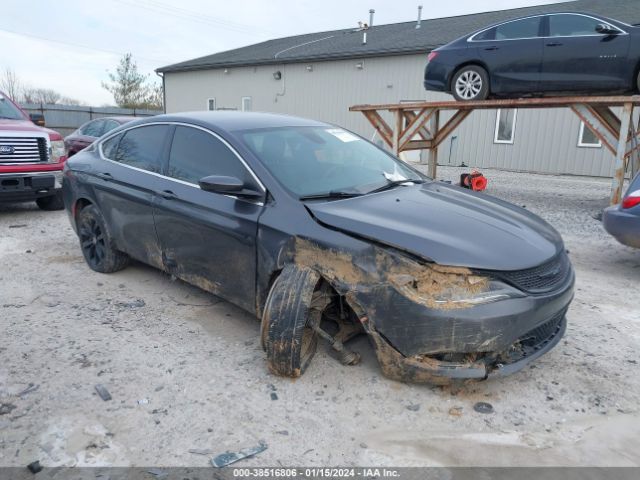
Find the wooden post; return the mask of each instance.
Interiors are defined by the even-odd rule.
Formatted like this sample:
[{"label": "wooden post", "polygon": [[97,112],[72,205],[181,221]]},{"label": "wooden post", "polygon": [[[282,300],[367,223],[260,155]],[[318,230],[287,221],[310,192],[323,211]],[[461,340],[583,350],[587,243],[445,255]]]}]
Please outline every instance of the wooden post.
[{"label": "wooden post", "polygon": [[404,120],[402,110],[398,109],[393,111],[395,118],[395,127],[393,131],[393,152],[398,158],[400,154],[400,140],[403,128]]},{"label": "wooden post", "polygon": [[613,205],[620,203],[621,199],[625,173],[625,157],[627,150],[627,145],[633,112],[633,104],[629,102],[624,104],[622,113],[620,129],[617,148],[617,152],[615,158],[615,167],[610,200],[610,204]]},{"label": "wooden post", "polygon": [[437,170],[437,154],[438,148],[435,142],[439,129],[440,110],[438,109],[431,117],[429,123],[429,129],[431,133],[433,142],[432,146],[428,151],[428,176],[434,179],[436,178]]},{"label": "wooden post", "polygon": [[637,149],[639,141],[638,140],[638,134],[640,134],[640,118],[638,122],[638,126],[632,133],[633,136],[632,141],[632,148],[634,148],[634,151],[629,160],[631,168],[631,178],[633,179],[640,170],[640,151]]}]

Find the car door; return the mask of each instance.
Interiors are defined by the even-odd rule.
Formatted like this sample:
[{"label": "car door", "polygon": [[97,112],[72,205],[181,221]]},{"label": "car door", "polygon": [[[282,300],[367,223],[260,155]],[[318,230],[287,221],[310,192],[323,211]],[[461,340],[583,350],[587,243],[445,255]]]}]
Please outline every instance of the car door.
[{"label": "car door", "polygon": [[477,49],[479,56],[488,67],[491,84],[491,92],[495,94],[516,93],[526,93],[536,91],[539,83],[542,60],[541,16],[533,16],[505,23],[484,31],[472,37],[472,41]]},{"label": "car door", "polygon": [[542,91],[586,91],[628,88],[628,83],[626,63],[630,44],[629,35],[616,27],[618,34],[601,34],[596,31],[596,27],[601,24],[610,25],[606,21],[590,16],[578,14],[549,14],[545,20],[546,37],[544,43],[543,65],[541,79]]},{"label": "car door", "polygon": [[153,204],[156,193],[161,188],[161,179],[159,175],[173,127],[165,124],[158,124],[134,127],[104,141],[100,145],[102,155],[100,161],[92,165],[91,180],[99,208],[104,216],[119,249],[136,259],[159,268],[163,268],[160,248],[153,219]]},{"label": "car door", "polygon": [[156,229],[162,249],[163,258],[168,271],[188,282],[213,293],[251,312],[255,312],[256,241],[258,220],[263,208],[262,202],[201,190],[198,183],[201,178],[211,175],[233,176],[240,179],[255,190],[264,190],[236,152],[220,137],[206,129],[182,125],[176,127],[171,145],[162,188],[155,204],[154,214]]}]

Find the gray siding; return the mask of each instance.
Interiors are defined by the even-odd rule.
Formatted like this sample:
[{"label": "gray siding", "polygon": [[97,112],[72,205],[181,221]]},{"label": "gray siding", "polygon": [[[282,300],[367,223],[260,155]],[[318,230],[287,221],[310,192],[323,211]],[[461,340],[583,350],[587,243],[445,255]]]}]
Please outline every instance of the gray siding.
[{"label": "gray siding", "polygon": [[[425,92],[422,85],[426,54],[268,66],[228,68],[227,74],[221,69],[169,73],[165,74],[167,112],[206,110],[208,98],[215,98],[218,109],[241,109],[241,97],[251,96],[253,110],[291,114],[337,124],[371,139],[375,131],[361,114],[348,111],[349,106],[357,104],[395,103],[400,101],[451,98],[443,95]],[[468,166],[559,174],[565,173],[594,176],[610,176],[613,172],[613,157],[606,149],[578,147],[580,121],[573,113],[565,109],[523,110],[518,111],[514,144],[494,144],[496,111],[476,111],[454,132],[453,136],[444,141],[439,150],[439,163],[457,165],[463,162]],[[282,79],[278,81],[273,78],[274,71],[282,72]],[[362,70],[355,67],[359,63],[363,64]]]}]

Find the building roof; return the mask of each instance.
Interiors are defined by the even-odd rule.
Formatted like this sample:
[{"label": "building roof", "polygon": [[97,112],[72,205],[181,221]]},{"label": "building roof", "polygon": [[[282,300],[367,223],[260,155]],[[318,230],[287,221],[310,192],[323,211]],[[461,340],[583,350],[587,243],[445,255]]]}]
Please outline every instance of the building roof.
[{"label": "building roof", "polygon": [[363,32],[354,28],[313,33],[270,40],[256,44],[214,54],[159,68],[157,72],[173,72],[243,66],[251,66],[378,56],[398,55],[427,52],[483,27],[518,17],[542,13],[572,10],[597,14],[630,23],[640,23],[640,10],[637,0],[574,0],[561,3],[434,19],[422,20],[420,29],[416,29],[416,21],[371,26],[367,31],[367,44],[362,44]]}]

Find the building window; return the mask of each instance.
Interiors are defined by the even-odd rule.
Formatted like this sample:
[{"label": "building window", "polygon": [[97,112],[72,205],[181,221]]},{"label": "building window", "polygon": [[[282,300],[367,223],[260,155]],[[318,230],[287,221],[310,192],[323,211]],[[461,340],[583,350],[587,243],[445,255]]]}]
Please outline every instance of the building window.
[{"label": "building window", "polygon": [[517,109],[498,109],[496,117],[496,124],[494,138],[494,143],[513,144],[514,140],[516,125]]},{"label": "building window", "polygon": [[241,106],[241,110],[244,111],[251,111],[252,109],[252,98],[250,97],[242,97],[241,102],[242,100]]},{"label": "building window", "polygon": [[592,132],[590,128],[587,128],[585,123],[581,122],[580,126],[578,142],[578,147],[598,148],[602,147],[602,144],[598,137]]},{"label": "building window", "polygon": [[207,110],[212,111],[216,110],[216,99],[214,98],[208,98],[207,101]]}]

